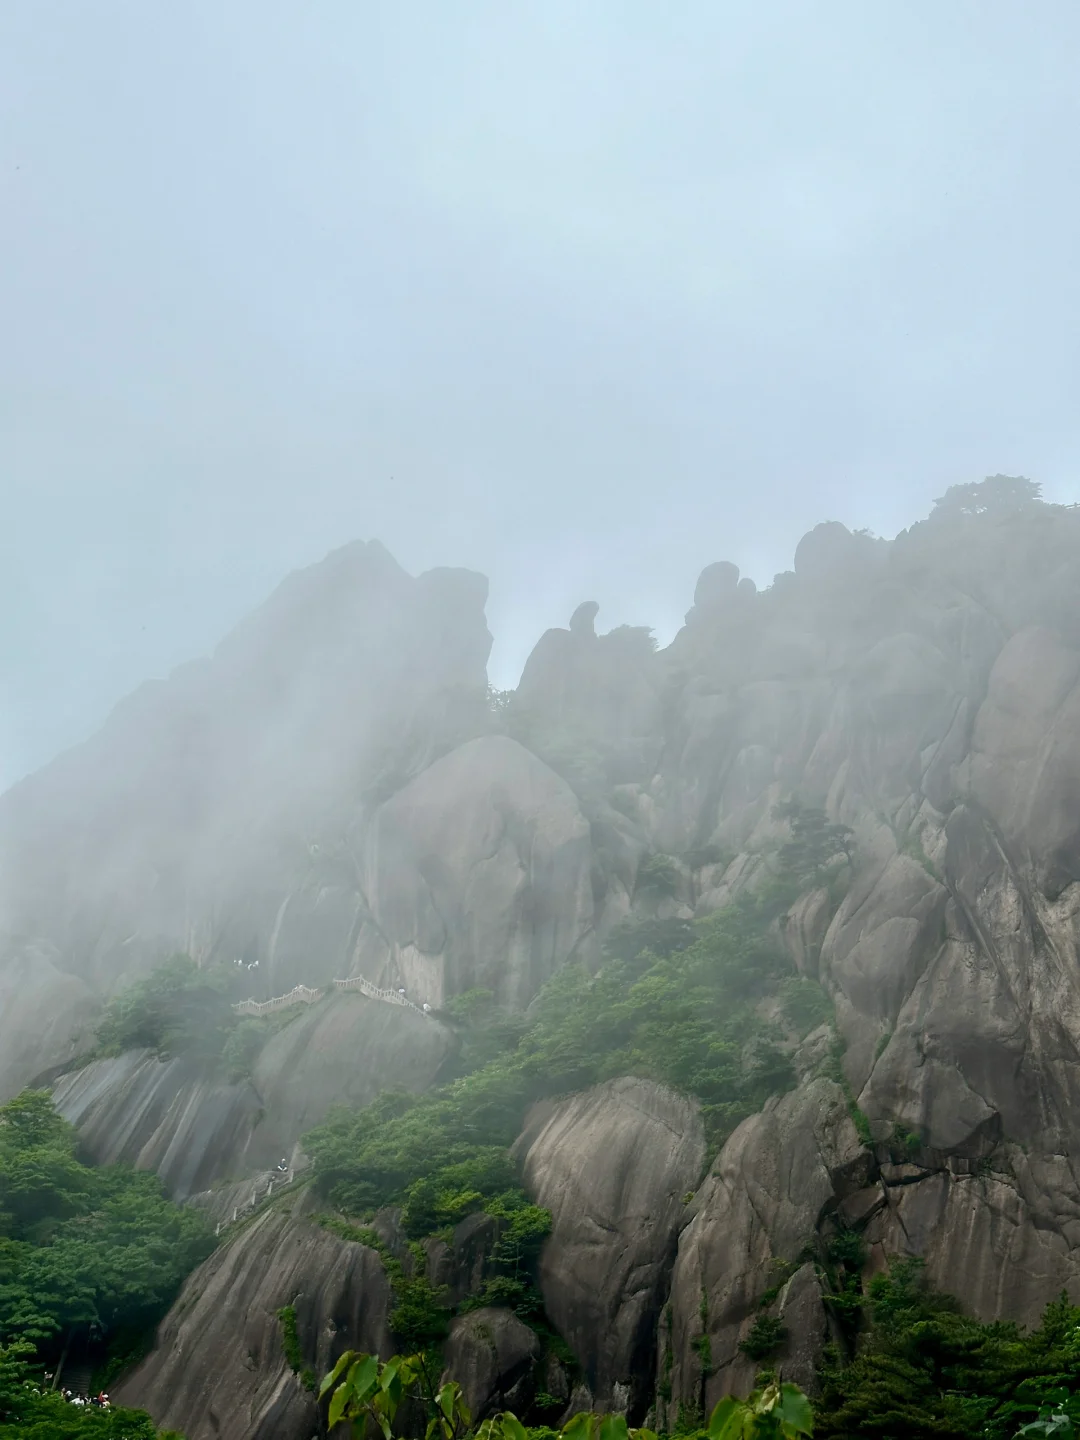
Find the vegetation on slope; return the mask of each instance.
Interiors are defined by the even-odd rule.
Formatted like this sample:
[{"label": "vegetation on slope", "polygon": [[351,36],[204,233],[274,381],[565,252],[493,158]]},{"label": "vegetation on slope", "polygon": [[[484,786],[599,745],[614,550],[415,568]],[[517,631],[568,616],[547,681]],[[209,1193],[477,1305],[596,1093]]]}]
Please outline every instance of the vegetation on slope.
[{"label": "vegetation on slope", "polygon": [[1080,1421],[1080,1307],[1071,1305],[1065,1295],[1048,1306],[1039,1327],[1027,1334],[1010,1322],[981,1323],[964,1314],[955,1298],[932,1291],[925,1285],[920,1261],[896,1260],[888,1273],[872,1279],[864,1305],[864,1324],[853,1361],[844,1365],[835,1351],[828,1353],[819,1377],[823,1392],[815,1407],[819,1440],[880,1437],[886,1440],[944,1437],[948,1440],[1007,1440],[1025,1424],[1056,1414],[1062,1417],[1053,1433],[1066,1440]]},{"label": "vegetation on slope", "polygon": [[[401,1203],[409,1232],[417,1237],[457,1220],[514,1185],[508,1149],[518,1134],[528,1106],[541,1098],[571,1093],[608,1078],[627,1075],[654,1079],[700,1099],[711,1146],[717,1148],[738,1122],[793,1085],[795,1076],[780,1043],[792,1026],[802,1031],[831,1010],[814,983],[801,980],[778,940],[775,923],[802,890],[831,876],[847,845],[847,831],[798,806],[785,809],[793,837],[779,852],[779,873],[702,922],[648,919],[614,934],[598,974],[568,964],[544,987],[525,1017],[499,1010],[487,992],[471,991],[447,1007],[463,1033],[454,1077],[423,1095],[387,1091],[360,1111],[338,1110],[304,1139],[321,1190],[336,1207],[351,1215],[370,1215],[381,1206]],[[777,996],[790,1024],[764,1018],[762,1001]]]},{"label": "vegetation on slope", "polygon": [[386,1204],[401,1203],[409,1232],[418,1236],[454,1221],[508,1190],[514,1183],[508,1149],[520,1131],[527,1107],[539,1098],[573,1092],[612,1076],[638,1075],[659,1080],[700,1098],[714,1145],[770,1095],[791,1087],[794,1076],[778,1046],[779,1028],[759,1017],[759,1004],[790,972],[790,965],[767,933],[767,915],[760,901],[748,898],[733,904],[698,928],[692,944],[665,954],[641,948],[630,960],[612,954],[596,976],[568,965],[545,986],[525,1020],[504,1016],[485,995],[471,993],[456,1006],[465,1032],[459,1076],[426,1094],[385,1093],[361,1111],[338,1111],[304,1139],[319,1184],[333,1205],[351,1215],[367,1215]]},{"label": "vegetation on slope", "polygon": [[208,1073],[218,1072],[232,1082],[249,1076],[266,1039],[298,1016],[297,1008],[287,1008],[263,1017],[240,1017],[232,1010],[233,1002],[250,992],[250,979],[245,969],[221,963],[201,967],[187,955],[177,954],[123,988],[107,1003],[97,1028],[95,1057],[114,1056],[133,1049],[153,1049],[160,1057],[189,1056]]},{"label": "vegetation on slope", "polygon": [[69,1402],[60,1394],[47,1389],[29,1362],[33,1347],[17,1342],[11,1345],[0,1345],[0,1440],[183,1440],[173,1432],[158,1432],[150,1416],[144,1412],[122,1407],[81,1406]]},{"label": "vegetation on slope", "polygon": [[6,1383],[17,1388],[21,1403],[29,1403],[19,1372],[29,1364],[38,1376],[74,1355],[106,1369],[151,1334],[185,1277],[213,1248],[213,1237],[200,1214],[169,1203],[156,1176],[120,1167],[90,1167],[78,1161],[75,1129],[56,1113],[47,1092],[26,1091],[0,1107],[0,1345],[4,1346]]}]

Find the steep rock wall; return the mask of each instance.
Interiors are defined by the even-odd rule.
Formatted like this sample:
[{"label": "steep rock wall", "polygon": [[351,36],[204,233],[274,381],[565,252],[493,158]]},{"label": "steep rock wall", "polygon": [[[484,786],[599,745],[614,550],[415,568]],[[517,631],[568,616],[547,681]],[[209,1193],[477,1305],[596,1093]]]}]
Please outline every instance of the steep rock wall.
[{"label": "steep rock wall", "polygon": [[[172,952],[260,961],[259,979],[267,995],[347,974],[367,906],[358,862],[370,818],[381,801],[455,744],[488,728],[485,666],[491,639],[483,615],[487,581],[466,571],[437,570],[413,579],[375,542],[346,547],[289,579],[221,644],[212,659],[180,667],[168,680],[150,683],[121,704],[98,734],[0,797],[0,962],[7,962],[27,937],[50,944],[54,968],[101,993]],[[37,1063],[12,1069],[8,1089],[69,1056],[70,1035],[42,1027]],[[0,1008],[0,1053],[16,1052],[21,1010],[6,1002]]]},{"label": "steep rock wall", "polygon": [[[667,1422],[674,1423],[680,1404],[707,1410],[726,1392],[746,1393],[757,1367],[738,1350],[756,1318],[760,1298],[776,1280],[774,1261],[793,1263],[815,1236],[825,1210],[863,1188],[874,1167],[872,1158],[860,1143],[841,1088],[833,1081],[818,1077],[744,1121],[731,1136],[692,1203],[693,1218],[680,1236],[661,1340],[658,1386]],[[809,1284],[800,1327],[817,1324],[824,1339],[824,1313]]]},{"label": "steep rock wall", "polygon": [[477,985],[491,990],[502,1002],[523,1007],[558,966],[578,951],[593,929],[590,832],[571,787],[535,756],[507,736],[489,736],[466,743],[438,761],[384,805],[376,815],[367,856],[372,919],[358,943],[358,968],[366,973],[404,981],[410,993],[436,1005]]},{"label": "steep rock wall", "polygon": [[162,1060],[144,1050],[96,1061],[60,1078],[52,1091],[58,1111],[78,1127],[82,1145],[96,1163],[122,1162],[158,1172],[172,1196],[182,1200],[224,1178],[236,1179],[275,1165],[282,1156],[291,1156],[303,1134],[322,1121],[333,1104],[367,1105],[381,1089],[422,1089],[432,1082],[453,1041],[449,1031],[435,1020],[358,994],[343,994],[306,1009],[267,1042],[257,1060],[252,1078],[236,1084],[207,1078],[185,1058]]},{"label": "steep rock wall", "polygon": [[189,1277],[177,1302],[159,1329],[154,1350],[124,1381],[115,1395],[122,1403],[147,1409],[161,1428],[182,1429],[188,1440],[309,1440],[319,1427],[315,1400],[286,1360],[278,1311],[289,1305],[295,1309],[297,1338],[303,1363],[320,1377],[347,1347],[390,1355],[388,1323],[390,1289],[379,1255],[369,1248],[337,1238],[306,1217],[302,1200],[291,1214],[288,1207],[273,1207],[258,1215]]},{"label": "steep rock wall", "polygon": [[599,1409],[618,1404],[616,1386],[633,1415],[642,1415],[650,1402],[648,1374],[658,1315],[687,1194],[696,1186],[704,1160],[704,1134],[696,1104],[650,1081],[624,1078],[602,1084],[568,1100],[535,1107],[516,1146],[525,1186],[533,1200],[551,1210],[554,1224],[541,1256],[540,1282],[547,1312],[582,1364],[588,1386]]}]

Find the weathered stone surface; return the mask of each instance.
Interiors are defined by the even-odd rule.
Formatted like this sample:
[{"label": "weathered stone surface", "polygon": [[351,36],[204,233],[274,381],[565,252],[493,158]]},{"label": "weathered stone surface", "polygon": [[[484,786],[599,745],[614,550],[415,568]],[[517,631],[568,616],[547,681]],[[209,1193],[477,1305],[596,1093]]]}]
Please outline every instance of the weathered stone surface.
[{"label": "weathered stone surface", "polygon": [[798,1385],[812,1395],[817,1387],[816,1369],[823,1349],[829,1337],[828,1319],[823,1298],[822,1287],[813,1262],[807,1262],[802,1265],[783,1286],[775,1306],[777,1316],[786,1328],[787,1335],[774,1362],[780,1380]]},{"label": "weathered stone surface", "polygon": [[6,961],[0,963],[0,1103],[51,1070],[70,1061],[92,1042],[92,1028],[99,1002],[83,980],[58,968],[60,955],[48,942],[40,941],[13,946]]},{"label": "weathered stone surface", "polygon": [[[832,1036],[822,1029],[794,1055],[802,1087],[736,1132],[693,1204],[671,1284],[675,1395],[694,1403],[750,1378],[738,1351],[775,1257],[788,1260],[833,1210],[868,1233],[878,1265],[888,1250],[924,1254],[932,1277],[983,1316],[1033,1317],[1062,1284],[1080,1284],[1080,1190],[1073,1169],[1080,1133],[1080,512],[1039,505],[1007,517],[936,514],[887,544],[828,524],[800,542],[794,572],[754,595],[728,563],[704,570],[685,628],[663,653],[636,627],[597,636],[592,601],[538,643],[503,721],[481,715],[487,638],[479,579],[445,572],[413,581],[370,546],[348,551],[289,586],[214,658],[132,698],[97,740],[1,800],[0,1081],[10,1088],[72,1055],[77,1016],[121,977],[182,946],[202,955],[258,954],[269,993],[359,970],[433,1002],[477,983],[520,1005],[567,956],[599,960],[597,936],[652,905],[636,879],[644,855],[676,856],[681,901],[701,916],[764,879],[787,832],[773,807],[795,796],[854,829],[853,869],[799,900],[780,933],[797,966],[820,980],[834,1002],[846,1076],[882,1148],[899,1125],[916,1136],[918,1164],[886,1161],[879,1177],[852,1139],[846,1099],[819,1079]],[[639,1103],[604,1087],[534,1115],[521,1145],[531,1185],[551,1196],[558,1221],[543,1262],[548,1303],[587,1364],[587,1393],[612,1406],[629,1383],[640,1411],[639,1351],[666,1286],[670,1238],[684,1218],[663,1188],[689,1146]],[[311,1013],[268,1048],[254,1085],[269,1113],[244,1150],[252,1165],[274,1155],[336,1095],[362,1103],[375,1069],[397,1080],[400,1069],[429,1084],[438,1052],[389,1027],[377,1034]],[[146,1096],[136,1105],[124,1065],[67,1082],[95,1134],[176,1161],[176,1174],[207,1175],[201,1155],[222,1154],[235,1096],[204,1097],[181,1125],[152,1064],[139,1073]],[[793,1335],[779,1363],[804,1377],[822,1339],[820,1295],[801,1270],[778,1301]],[[704,1290],[716,1373],[703,1391],[693,1348]],[[485,1240],[477,1232],[465,1258],[428,1253],[433,1272],[481,1273]],[[34,1056],[20,1037],[53,1026]],[[112,1107],[93,1108],[108,1073]]]},{"label": "weathered stone surface", "polygon": [[1001,650],[991,673],[987,696],[976,717],[970,760],[969,780],[971,797],[987,812],[1005,839],[1024,857],[1050,895],[1056,897],[1068,884],[1080,878],[1080,689],[1080,652],[1063,644],[1058,635],[1044,628],[1031,628],[1014,635]]},{"label": "weathered stone surface", "polygon": [[252,1082],[265,1114],[244,1156],[246,1166],[270,1165],[290,1152],[306,1131],[320,1123],[334,1104],[360,1106],[370,1103],[381,1090],[400,1089],[418,1091],[432,1083],[453,1043],[450,1031],[432,1018],[351,991],[306,1009],[267,1042],[255,1063]]},{"label": "weathered stone surface", "polygon": [[448,1029],[429,1017],[358,994],[347,993],[297,1011],[291,1022],[268,1041],[257,1059],[252,1080],[234,1084],[205,1077],[189,1059],[161,1060],[147,1051],[128,1052],[116,1058],[96,1061],[57,1080],[53,1096],[59,1112],[78,1127],[82,1144],[96,1163],[124,1163],[157,1172],[173,1196],[181,1200],[223,1178],[236,1179],[275,1166],[282,1156],[291,1157],[303,1133],[321,1122],[333,1104],[367,1104],[384,1088],[421,1089],[431,1083],[453,1042]]},{"label": "weathered stone surface", "polygon": [[1071,1162],[1064,1155],[1031,1161],[1018,1146],[1006,1146],[974,1174],[945,1169],[909,1177],[885,1187],[888,1202],[870,1221],[866,1233],[875,1265],[883,1265],[890,1255],[918,1255],[926,1261],[928,1281],[937,1288],[963,1296],[965,1305],[978,1317],[987,1321],[1007,1316],[1023,1325],[1036,1325],[1047,1302],[1064,1288],[1074,1295],[1080,1292],[1080,1187]]},{"label": "weathered stone surface", "polygon": [[153,1351],[117,1389],[113,1397],[125,1404],[146,1408],[162,1428],[181,1429],[189,1440],[308,1440],[318,1430],[315,1400],[286,1362],[278,1310],[291,1305],[295,1310],[298,1342],[303,1363],[320,1377],[346,1348],[392,1354],[388,1322],[390,1290],[380,1257],[369,1248],[339,1239],[299,1213],[303,1206],[297,1203],[295,1215],[286,1208],[266,1210],[212,1256],[187,1280],[175,1306],[160,1326]]},{"label": "weathered stone surface", "polygon": [[260,1102],[251,1084],[230,1085],[203,1078],[191,1062],[181,1059],[162,1061],[149,1051],[130,1051],[114,1059],[101,1059],[61,1078],[53,1090],[57,1111],[78,1127],[85,1152],[96,1164],[123,1163],[157,1172],[174,1198],[183,1199],[223,1176],[239,1177],[244,1171],[247,1150],[259,1118]]},{"label": "weathered stone surface", "polygon": [[[828,1079],[812,1080],[742,1123],[728,1141],[694,1200],[694,1217],[680,1236],[669,1297],[671,1420],[680,1403],[710,1407],[726,1392],[743,1393],[753,1381],[755,1365],[737,1349],[757,1316],[760,1297],[773,1284],[771,1261],[793,1262],[815,1234],[827,1206],[863,1187],[874,1162],[859,1141],[841,1088]],[[803,1374],[814,1351],[806,1334],[795,1336],[791,1364]],[[793,1314],[817,1316],[811,1298],[804,1295],[798,1302],[792,1297]],[[703,1373],[700,1340],[707,1336],[711,1373]]]},{"label": "weathered stone surface", "polygon": [[490,989],[504,1002],[524,1005],[557,967],[570,957],[592,932],[589,827],[569,786],[539,759],[509,737],[492,736],[468,742],[436,762],[378,811],[368,852],[369,893],[373,923],[360,942],[358,969],[404,983],[411,997],[439,1006],[446,998],[478,985]]},{"label": "weathered stone surface", "polygon": [[582,1364],[591,1393],[602,1408],[611,1406],[616,1385],[628,1386],[630,1414],[645,1413],[655,1329],[677,1232],[685,1213],[685,1197],[697,1184],[704,1156],[703,1130],[696,1105],[658,1085],[635,1078],[604,1083],[566,1101],[534,1107],[518,1145],[524,1183],[533,1200],[552,1211],[553,1230],[542,1251],[540,1278],[546,1309]]},{"label": "weathered stone surface", "polygon": [[453,1378],[461,1385],[466,1403],[475,1422],[497,1410],[510,1409],[519,1414],[528,1410],[535,1392],[534,1367],[540,1356],[540,1345],[536,1334],[510,1311],[499,1307],[482,1307],[453,1320],[444,1350],[445,1378]]}]

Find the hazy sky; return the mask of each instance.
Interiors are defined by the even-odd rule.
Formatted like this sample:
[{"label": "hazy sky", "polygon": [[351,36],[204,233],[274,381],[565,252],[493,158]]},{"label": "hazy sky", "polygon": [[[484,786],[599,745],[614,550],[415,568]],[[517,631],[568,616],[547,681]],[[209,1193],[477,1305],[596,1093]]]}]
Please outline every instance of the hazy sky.
[{"label": "hazy sky", "polygon": [[1041,479],[1049,498],[1075,500],[1080,469],[1080,7],[1072,0],[931,0],[635,3],[631,0],[209,1],[4,0],[0,31],[0,788],[89,732],[133,685],[208,649],[288,571],[355,537],[380,537],[409,570],[461,563],[491,577],[492,678],[510,686],[536,636],[587,597],[602,603],[598,626],[650,622],[669,639],[707,562],[730,557],[763,584],[788,565],[799,535],[825,517],[890,534],[924,513],[946,484],[1001,470]]}]

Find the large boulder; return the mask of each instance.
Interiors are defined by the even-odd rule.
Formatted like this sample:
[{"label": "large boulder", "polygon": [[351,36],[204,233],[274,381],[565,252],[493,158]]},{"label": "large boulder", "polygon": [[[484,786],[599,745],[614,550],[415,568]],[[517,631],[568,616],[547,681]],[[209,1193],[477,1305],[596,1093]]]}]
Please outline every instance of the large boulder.
[{"label": "large boulder", "polygon": [[[146,1408],[160,1427],[181,1430],[188,1440],[307,1440],[319,1430],[315,1397],[303,1382],[303,1368],[319,1379],[346,1348],[391,1355],[393,1349],[388,1324],[392,1293],[378,1252],[335,1236],[302,1214],[302,1202],[292,1214],[288,1206],[272,1207],[255,1217],[190,1276],[157,1334],[154,1348],[116,1390],[113,1397],[123,1404]],[[281,1310],[292,1308],[301,1374],[293,1370],[286,1352]]]},{"label": "large boulder", "polygon": [[357,967],[367,975],[405,986],[411,998],[438,1006],[446,999],[476,986],[490,989],[503,1003],[524,1006],[559,965],[575,954],[591,934],[593,915],[589,827],[569,786],[537,757],[506,735],[473,739],[434,763],[378,810],[367,849],[367,889],[372,918],[358,940]]},{"label": "large boulder", "polygon": [[452,1323],[444,1351],[445,1377],[461,1384],[466,1404],[475,1423],[497,1410],[511,1409],[519,1414],[529,1410],[535,1389],[533,1370],[542,1352],[537,1335],[510,1310],[490,1306],[476,1309],[458,1317]]},{"label": "large boulder", "polygon": [[[841,1086],[823,1077],[766,1106],[763,1112],[744,1121],[728,1140],[695,1199],[693,1219],[680,1235],[658,1368],[669,1390],[668,1419],[674,1421],[680,1405],[710,1408],[724,1393],[744,1393],[753,1383],[755,1364],[738,1349],[749,1333],[764,1294],[775,1281],[775,1261],[790,1265],[813,1239],[826,1209],[864,1186],[873,1170],[873,1158],[859,1141]],[[813,1316],[821,1308],[811,1293],[790,1297],[792,1307]],[[794,1360],[800,1377],[805,1377],[808,1364],[803,1326]]]},{"label": "large boulder", "polygon": [[334,1104],[361,1107],[371,1102],[381,1090],[423,1090],[434,1081],[454,1039],[447,1026],[409,1009],[351,991],[309,1008],[267,1042],[255,1063],[252,1080],[265,1114],[246,1157],[248,1165],[271,1164],[289,1151],[305,1132],[321,1122]]},{"label": "large boulder", "polygon": [[688,1192],[696,1187],[704,1159],[704,1132],[696,1104],[651,1081],[623,1078],[602,1084],[567,1100],[535,1107],[517,1144],[524,1184],[534,1202],[551,1210],[554,1225],[542,1253],[539,1278],[547,1312],[582,1364],[586,1381],[599,1409],[610,1408],[621,1399],[632,1416],[644,1414],[650,1398],[649,1367],[663,1293]]},{"label": "large boulder", "polygon": [[161,1060],[152,1052],[138,1049],[114,1058],[100,1059],[60,1078],[52,1095],[58,1112],[78,1128],[84,1153],[96,1164],[122,1163],[157,1172],[171,1195],[181,1201],[222,1177],[243,1174],[247,1149],[261,1117],[259,1099],[249,1082],[233,1085],[204,1077],[197,1066],[185,1058]]}]

